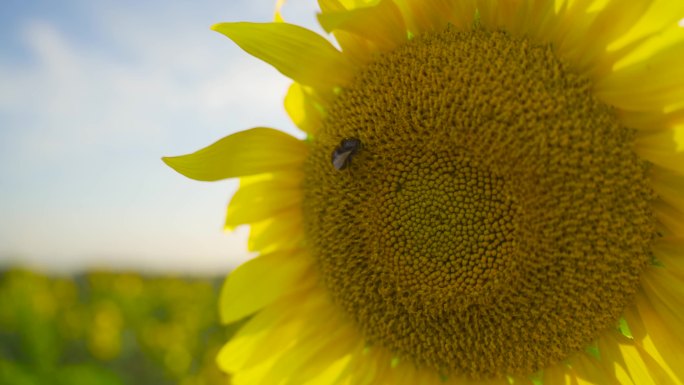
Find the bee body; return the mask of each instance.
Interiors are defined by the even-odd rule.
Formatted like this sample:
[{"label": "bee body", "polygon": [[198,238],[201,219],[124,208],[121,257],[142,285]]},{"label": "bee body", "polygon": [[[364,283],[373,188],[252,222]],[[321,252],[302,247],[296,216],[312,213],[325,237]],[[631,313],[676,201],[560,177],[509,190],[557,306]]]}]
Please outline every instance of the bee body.
[{"label": "bee body", "polygon": [[342,170],[348,167],[351,163],[353,156],[360,150],[361,146],[361,141],[356,138],[345,138],[340,142],[339,146],[334,149],[331,156],[333,165],[336,170]]}]

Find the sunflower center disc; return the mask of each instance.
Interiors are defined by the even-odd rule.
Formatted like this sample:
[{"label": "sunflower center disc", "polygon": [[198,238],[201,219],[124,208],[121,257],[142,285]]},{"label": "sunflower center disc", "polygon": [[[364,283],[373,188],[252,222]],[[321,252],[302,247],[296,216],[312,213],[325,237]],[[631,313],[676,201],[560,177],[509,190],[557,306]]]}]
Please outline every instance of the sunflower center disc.
[{"label": "sunflower center disc", "polygon": [[[314,254],[326,289],[370,343],[391,350],[398,357],[443,374],[487,379],[513,374],[530,374],[586,347],[606,329],[614,326],[633,295],[641,273],[651,260],[649,249],[655,232],[646,164],[631,149],[634,132],[622,126],[611,109],[594,98],[589,80],[575,74],[556,58],[553,49],[499,32],[488,32],[477,28],[467,33],[450,29],[420,36],[369,63],[335,101],[305,163],[304,214],[307,241]],[[331,152],[348,136],[360,139],[362,146],[345,169],[337,170],[331,163]]]}]

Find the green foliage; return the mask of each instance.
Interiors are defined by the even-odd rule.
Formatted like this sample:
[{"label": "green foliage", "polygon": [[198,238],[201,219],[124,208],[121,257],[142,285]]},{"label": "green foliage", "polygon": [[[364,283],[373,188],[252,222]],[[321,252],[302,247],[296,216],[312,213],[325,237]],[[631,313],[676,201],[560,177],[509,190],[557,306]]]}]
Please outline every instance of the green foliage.
[{"label": "green foliage", "polygon": [[0,384],[24,385],[43,384],[70,385],[116,385],[131,384],[164,385],[168,384],[191,385],[229,384],[229,379],[215,366],[215,356],[222,345],[239,326],[222,327],[218,322],[216,305],[221,279],[195,279],[172,277],[146,277],[138,274],[95,272],[70,278],[46,276],[23,270],[9,270],[0,274]]}]

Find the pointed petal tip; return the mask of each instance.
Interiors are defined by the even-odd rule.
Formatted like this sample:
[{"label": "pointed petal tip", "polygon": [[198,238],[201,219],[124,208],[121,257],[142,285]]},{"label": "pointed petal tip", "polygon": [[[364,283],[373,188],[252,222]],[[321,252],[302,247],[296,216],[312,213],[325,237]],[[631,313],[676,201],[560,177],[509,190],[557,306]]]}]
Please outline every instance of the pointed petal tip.
[{"label": "pointed petal tip", "polygon": [[306,144],[284,132],[269,128],[257,127],[248,130],[235,132],[202,149],[190,154],[163,158],[164,162],[176,171],[189,178],[201,181],[213,181],[259,174],[282,170],[290,170],[301,165],[308,151]]},{"label": "pointed petal tip", "polygon": [[172,168],[174,168],[176,158],[181,157],[179,156],[164,156],[160,158],[166,165]]},{"label": "pointed petal tip", "polygon": [[248,53],[257,58],[271,65],[283,74],[297,82],[323,90],[329,90],[348,83],[355,73],[355,69],[347,57],[326,39],[313,31],[297,25],[283,22],[256,23],[250,22],[231,22],[215,24],[212,29],[226,36]]},{"label": "pointed petal tip", "polygon": [[191,179],[199,180],[187,174],[184,167],[185,162],[181,159],[188,155],[181,155],[179,156],[165,156],[160,159],[169,167],[180,174]]},{"label": "pointed petal tip", "polygon": [[220,22],[212,25],[210,27],[211,30],[217,32],[224,34],[225,34],[225,31],[230,30],[232,25],[233,25],[239,22]]}]

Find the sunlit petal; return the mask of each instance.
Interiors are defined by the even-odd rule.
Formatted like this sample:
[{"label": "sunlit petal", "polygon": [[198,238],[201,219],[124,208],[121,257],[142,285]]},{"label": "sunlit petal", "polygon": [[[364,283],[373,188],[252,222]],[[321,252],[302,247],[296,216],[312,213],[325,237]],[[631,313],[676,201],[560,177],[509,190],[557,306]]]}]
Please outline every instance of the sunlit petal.
[{"label": "sunlit petal", "polygon": [[238,132],[224,138],[205,148],[191,154],[180,156],[163,158],[164,162],[178,172],[190,178],[202,181],[211,181],[275,171],[293,169],[302,163],[307,153],[307,148],[305,144],[293,137],[280,131],[268,128],[254,128],[249,130]]}]

